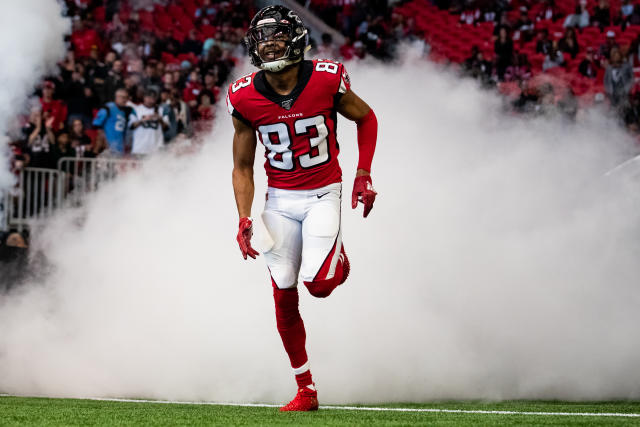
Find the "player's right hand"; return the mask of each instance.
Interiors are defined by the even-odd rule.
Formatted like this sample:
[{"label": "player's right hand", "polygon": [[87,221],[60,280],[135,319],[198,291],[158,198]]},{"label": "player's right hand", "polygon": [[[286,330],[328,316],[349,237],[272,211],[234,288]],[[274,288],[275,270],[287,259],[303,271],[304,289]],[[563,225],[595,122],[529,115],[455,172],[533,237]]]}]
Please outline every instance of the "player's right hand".
[{"label": "player's right hand", "polygon": [[355,209],[360,201],[364,206],[363,217],[367,217],[373,207],[374,202],[377,194],[372,185],[372,181],[370,175],[360,175],[355,178],[352,195],[352,208]]},{"label": "player's right hand", "polygon": [[248,217],[244,217],[239,219],[239,230],[237,236],[237,241],[239,245],[240,249],[245,260],[246,260],[248,255],[249,257],[254,258],[260,254],[251,247],[251,238],[253,233],[252,224],[252,219]]}]

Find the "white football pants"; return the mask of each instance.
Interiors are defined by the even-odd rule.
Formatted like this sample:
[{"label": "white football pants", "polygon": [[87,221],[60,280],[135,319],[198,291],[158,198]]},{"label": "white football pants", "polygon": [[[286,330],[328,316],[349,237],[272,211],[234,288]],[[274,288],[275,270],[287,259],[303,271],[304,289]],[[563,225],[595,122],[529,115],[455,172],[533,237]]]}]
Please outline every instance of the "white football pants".
[{"label": "white football pants", "polygon": [[333,278],[341,249],[341,183],[336,183],[321,188],[310,190],[288,190],[269,187],[264,211],[262,217],[265,226],[273,241],[273,245],[263,253],[273,280],[278,288],[283,289],[296,287],[299,274],[304,282]]}]

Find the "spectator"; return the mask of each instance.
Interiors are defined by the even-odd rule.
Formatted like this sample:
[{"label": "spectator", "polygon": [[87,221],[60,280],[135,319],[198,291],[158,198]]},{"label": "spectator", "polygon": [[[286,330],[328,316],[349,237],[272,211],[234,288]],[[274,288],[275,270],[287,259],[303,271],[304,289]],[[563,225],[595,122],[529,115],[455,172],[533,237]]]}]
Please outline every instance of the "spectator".
[{"label": "spectator", "polygon": [[624,27],[629,24],[632,15],[634,10],[634,6],[630,0],[623,0],[622,4],[620,7],[620,14],[618,20],[621,24]]},{"label": "spectator", "polygon": [[321,43],[317,49],[317,57],[325,59],[337,59],[339,55],[335,45],[334,45],[332,36],[328,33],[323,33],[321,37]]},{"label": "spectator", "polygon": [[555,0],[544,0],[543,5],[540,9],[536,18],[537,21],[546,21],[551,20],[555,21],[557,19],[558,15],[556,11]]},{"label": "spectator", "polygon": [[599,54],[600,58],[604,58],[608,60],[610,55],[611,50],[615,48],[619,48],[615,40],[615,32],[610,30],[611,31],[607,31],[605,43],[602,44],[599,49]]},{"label": "spectator", "polygon": [[0,277],[3,277],[0,281],[0,292],[10,290],[13,286],[17,285],[26,278],[26,274],[28,262],[28,247],[26,239],[22,234],[16,232],[12,232],[7,235],[0,233]]},{"label": "spectator", "polygon": [[539,94],[537,90],[534,86],[530,84],[529,80],[524,80],[520,82],[520,89],[521,89],[519,97],[512,104],[515,111],[526,114],[533,113],[536,109],[539,99]]},{"label": "spectator", "polygon": [[572,88],[570,86],[562,97],[557,103],[558,110],[564,115],[564,117],[571,121],[575,121],[577,115],[578,109],[578,101]]},{"label": "spectator", "polygon": [[216,74],[214,70],[209,70],[204,77],[204,83],[203,90],[209,91],[214,96],[210,99],[214,104],[216,100],[219,93],[219,88],[216,84],[218,79]]},{"label": "spectator", "polygon": [[218,11],[214,5],[213,7],[211,0],[203,0],[201,6],[195,10],[194,17],[201,24],[206,24],[204,25],[210,24],[214,21]]},{"label": "spectator", "polygon": [[579,46],[574,28],[571,27],[566,29],[563,38],[560,40],[558,45],[560,50],[564,53],[570,55],[572,59],[575,59],[579,51]]},{"label": "spectator", "polygon": [[640,25],[640,4],[635,4],[633,13],[632,14],[629,18],[629,25]]},{"label": "spectator", "polygon": [[629,48],[629,59],[631,63],[633,68],[640,67],[640,33],[632,42]]},{"label": "spectator", "polygon": [[516,22],[515,27],[520,33],[520,40],[524,42],[528,42],[532,40],[534,35],[534,26],[532,21],[528,16],[528,9],[524,6],[520,6],[520,16]]},{"label": "spectator", "polygon": [[624,61],[620,51],[616,46],[611,50],[609,63],[605,70],[604,81],[604,86],[605,92],[609,99],[612,106],[617,108],[621,111],[628,106],[629,96],[633,83],[633,71],[631,66],[628,61]]},{"label": "spectator", "polygon": [[169,101],[176,117],[176,131],[177,135],[192,136],[191,119],[192,115],[191,110],[186,102],[182,99],[181,99],[179,90],[175,89],[171,92]]},{"label": "spectator", "polygon": [[[173,90],[177,82],[175,81],[173,73],[169,72],[167,72],[163,75],[162,80],[162,89],[169,91]],[[214,80],[213,85],[215,85],[215,81]]]},{"label": "spectator", "polygon": [[188,104],[191,109],[195,111],[197,107],[197,99],[199,94],[203,88],[201,82],[202,78],[197,70],[194,70],[189,73],[184,89],[182,99]]},{"label": "spectator", "polygon": [[511,65],[512,65],[513,53],[513,43],[509,35],[507,28],[503,26],[499,30],[497,39],[494,44],[494,49],[496,56],[496,70],[498,78],[501,82],[504,78],[505,69]]},{"label": "spectator", "polygon": [[53,169],[57,169],[60,158],[72,157],[76,157],[76,150],[71,147],[71,141],[68,133],[63,132],[58,136],[57,140],[57,144],[52,147],[51,154],[51,159],[49,167]]},{"label": "spectator", "polygon": [[579,65],[579,73],[584,76],[593,79],[597,77],[600,66],[598,62],[594,58],[594,49],[591,47],[587,47],[585,57]]},{"label": "spectator", "polygon": [[90,146],[87,147],[86,146],[81,155],[85,158],[95,158],[99,156],[103,153],[109,153],[109,148],[104,134],[98,134],[95,139]]},{"label": "spectator", "polygon": [[515,57],[514,63],[512,66],[508,67],[505,73],[505,81],[521,81],[530,79],[532,76],[531,65],[526,54],[516,54]]},{"label": "spectator", "polygon": [[564,22],[563,27],[568,28],[578,28],[582,29],[589,26],[590,17],[588,11],[586,7],[586,2],[582,1],[577,5],[573,14],[568,14]]},{"label": "spectator", "polygon": [[30,159],[29,165],[33,167],[47,168],[49,164],[49,155],[52,144],[53,146],[56,140],[53,128],[54,120],[50,111],[42,111],[36,118],[35,125],[31,130],[28,140],[28,152]]},{"label": "spectator", "polygon": [[353,40],[349,37],[345,37],[345,43],[339,48],[340,55],[344,60],[348,61],[354,58],[355,56],[355,49]]},{"label": "spectator", "polygon": [[115,59],[112,64],[111,69],[107,72],[107,76],[105,80],[105,95],[107,100],[114,99],[115,93],[117,89],[124,87],[124,83],[122,75],[123,71],[123,64],[121,59]]},{"label": "spectator", "polygon": [[157,151],[163,146],[164,140],[163,132],[169,127],[169,120],[168,116],[163,114],[158,102],[158,97],[156,92],[152,90],[147,90],[144,94],[143,103],[135,108],[134,118],[131,122],[130,127],[133,131],[133,139],[132,154],[137,155],[146,155],[151,154]]},{"label": "spectator", "polygon": [[367,51],[365,46],[363,42],[359,40],[356,40],[353,45],[353,49],[354,57],[359,59],[363,59],[367,56]]},{"label": "spectator", "polygon": [[471,25],[475,24],[481,20],[482,14],[481,10],[478,8],[473,9],[465,10],[461,12],[459,21],[464,24]]},{"label": "spectator", "polygon": [[162,116],[167,116],[168,120],[168,125],[163,133],[164,137],[164,144],[168,143],[176,137],[177,133],[177,119],[174,111],[171,104],[171,94],[172,90],[167,89],[163,88],[160,94],[160,105],[159,109]]},{"label": "spectator", "polygon": [[536,49],[536,53],[540,53],[546,55],[550,52],[551,48],[551,41],[549,38],[549,31],[545,28],[538,32],[537,36]]},{"label": "spectator", "polygon": [[482,13],[482,18],[483,22],[500,22],[501,17],[501,13],[500,6],[498,6],[497,2],[487,2],[483,8]]},{"label": "spectator", "polygon": [[125,145],[126,137],[126,132],[133,114],[132,108],[127,105],[129,99],[129,95],[125,89],[118,89],[115,94],[115,101],[108,103],[98,111],[97,115],[92,125],[103,130],[109,149],[109,154],[115,156],[124,156],[126,149]]},{"label": "spectator", "polygon": [[91,138],[87,134],[83,122],[79,119],[75,119],[71,124],[71,128],[69,134],[70,139],[78,141],[78,146],[72,146],[77,149],[79,145],[80,146],[87,146],[91,145]]},{"label": "spectator", "polygon": [[78,58],[84,58],[89,56],[92,46],[100,46],[100,38],[98,32],[94,29],[93,29],[88,21],[83,21],[76,15],[73,21],[73,32],[71,36],[71,42],[74,48],[75,56]]},{"label": "spectator", "polygon": [[76,64],[74,70],[70,73],[62,73],[64,81],[64,90],[68,108],[68,115],[67,122],[70,123],[77,119],[81,120],[85,125],[90,125],[94,108],[98,106],[98,101],[92,90],[91,86],[87,85],[84,76],[84,67],[80,64]]},{"label": "spectator", "polygon": [[626,108],[623,116],[623,120],[629,131],[636,134],[640,131],[640,92],[633,90],[629,100],[630,106]]},{"label": "spectator", "polygon": [[43,112],[47,112],[52,119],[52,128],[56,131],[61,129],[64,125],[67,115],[67,106],[60,100],[54,98],[55,84],[51,79],[44,82],[42,90],[42,95],[40,102]]},{"label": "spectator", "polygon": [[493,68],[491,62],[485,59],[483,53],[479,50],[478,46],[473,46],[471,56],[465,61],[464,66],[466,74],[471,77],[480,81],[484,85],[490,84]]},{"label": "spectator", "polygon": [[599,0],[598,5],[594,8],[594,12],[592,16],[592,25],[598,26],[601,30],[611,25],[611,16],[609,2],[608,0]]},{"label": "spectator", "polygon": [[144,87],[155,86],[160,87],[162,83],[162,79],[158,76],[157,71],[157,61],[154,59],[148,59],[144,67],[141,82]]},{"label": "spectator", "polygon": [[550,51],[545,57],[543,64],[543,72],[553,68],[565,65],[565,59],[563,53],[559,49],[559,44],[557,40],[554,40]]},{"label": "spectator", "polygon": [[203,43],[198,39],[198,35],[196,29],[190,29],[188,36],[183,42],[181,48],[181,53],[192,53],[195,55],[200,55],[203,49]]},{"label": "spectator", "polygon": [[204,89],[200,94],[198,98],[197,117],[198,121],[210,121],[213,119],[214,115],[213,103],[214,97],[213,93],[211,91]]}]

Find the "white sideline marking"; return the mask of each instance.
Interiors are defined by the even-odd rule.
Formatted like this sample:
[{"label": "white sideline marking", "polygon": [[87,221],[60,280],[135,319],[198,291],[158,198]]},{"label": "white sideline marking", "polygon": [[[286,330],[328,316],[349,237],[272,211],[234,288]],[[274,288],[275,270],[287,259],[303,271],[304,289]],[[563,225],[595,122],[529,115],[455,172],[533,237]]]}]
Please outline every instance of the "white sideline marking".
[{"label": "white sideline marking", "polygon": [[[619,417],[640,418],[640,413],[595,413],[551,412],[538,412],[491,410],[473,410],[451,409],[421,408],[402,408],[341,406],[321,405],[319,409],[340,410],[354,411],[407,412],[444,413],[473,414],[502,415],[524,415],[547,416],[567,416],[590,417]],[[175,404],[244,407],[277,408],[281,406],[276,404],[246,403],[207,402],[155,400],[112,398],[76,398],[85,400],[136,403]],[[27,397],[25,396],[14,396],[7,394],[0,394],[0,397]]]}]

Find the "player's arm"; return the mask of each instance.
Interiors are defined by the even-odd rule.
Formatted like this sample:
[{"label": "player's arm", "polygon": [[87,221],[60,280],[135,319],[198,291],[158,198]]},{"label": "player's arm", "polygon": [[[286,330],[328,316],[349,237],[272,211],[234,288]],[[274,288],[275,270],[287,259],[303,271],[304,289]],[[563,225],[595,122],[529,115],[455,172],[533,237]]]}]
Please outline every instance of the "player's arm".
[{"label": "player's arm", "polygon": [[232,117],[233,125],[235,130],[233,138],[233,164],[232,181],[239,218],[239,230],[237,238],[242,254],[245,259],[249,256],[253,258],[259,253],[251,247],[250,241],[252,233],[251,208],[254,195],[254,189],[253,168],[257,141],[254,129],[236,118]]},{"label": "player's arm", "polygon": [[352,196],[352,208],[356,209],[358,201],[362,202],[364,206],[363,216],[366,217],[372,208],[375,200],[376,193],[373,188],[370,174],[373,157],[375,150],[377,138],[377,119],[373,111],[368,104],[355,94],[352,90],[348,89],[341,97],[337,106],[337,111],[346,118],[353,121],[357,124],[357,133],[359,153],[359,158]]}]

